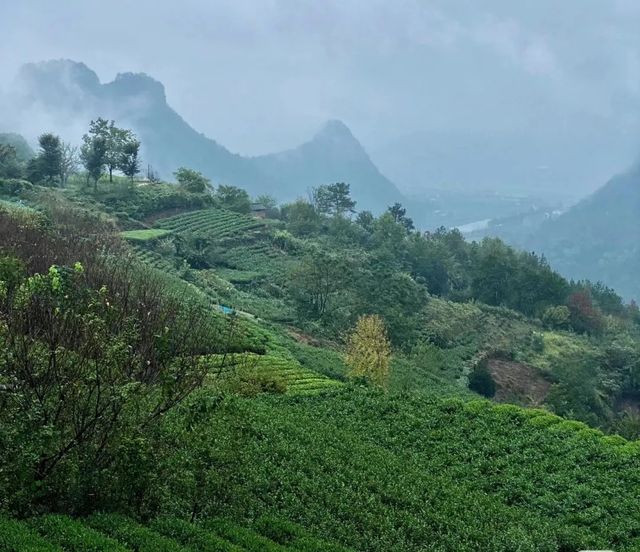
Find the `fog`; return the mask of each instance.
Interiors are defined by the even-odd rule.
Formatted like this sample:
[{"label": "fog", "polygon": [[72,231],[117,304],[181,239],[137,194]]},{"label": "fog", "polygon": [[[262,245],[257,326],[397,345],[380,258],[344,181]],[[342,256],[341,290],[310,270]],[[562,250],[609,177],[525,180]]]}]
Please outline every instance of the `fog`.
[{"label": "fog", "polygon": [[[124,71],[143,71],[164,83],[169,103],[195,128],[238,153],[253,155],[285,149],[307,140],[327,119],[337,118],[346,122],[384,172],[406,191],[442,183],[465,187],[476,177],[482,188],[508,190],[522,174],[500,170],[512,159],[532,176],[523,187],[553,189],[563,182],[578,195],[594,190],[607,177],[631,164],[640,148],[640,4],[633,0],[583,0],[520,2],[500,0],[479,3],[461,0],[389,1],[184,0],[178,3],[153,0],[100,2],[83,0],[59,2],[25,0],[1,5],[0,30],[4,45],[0,52],[0,83],[6,95],[17,70],[25,62],[64,58],[85,62],[105,83]],[[484,152],[475,160],[476,144],[490,141],[494,150],[515,149],[495,158]],[[11,107],[6,100],[0,115],[0,131],[21,129],[7,128]],[[464,159],[475,159],[466,172],[438,168],[438,158],[449,167],[464,165]],[[549,168],[557,170],[553,179],[537,178]],[[451,151],[458,143],[466,146],[458,159]]]}]

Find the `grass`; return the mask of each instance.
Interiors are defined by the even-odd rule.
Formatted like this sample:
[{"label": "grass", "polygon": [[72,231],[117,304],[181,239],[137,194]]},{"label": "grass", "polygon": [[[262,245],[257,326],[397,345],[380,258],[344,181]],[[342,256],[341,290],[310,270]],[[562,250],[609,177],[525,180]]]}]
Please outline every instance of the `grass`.
[{"label": "grass", "polygon": [[137,230],[132,230],[121,232],[120,235],[123,239],[139,242],[145,242],[155,240],[166,236],[172,233],[170,230],[161,229],[159,228],[155,228],[151,229]]}]

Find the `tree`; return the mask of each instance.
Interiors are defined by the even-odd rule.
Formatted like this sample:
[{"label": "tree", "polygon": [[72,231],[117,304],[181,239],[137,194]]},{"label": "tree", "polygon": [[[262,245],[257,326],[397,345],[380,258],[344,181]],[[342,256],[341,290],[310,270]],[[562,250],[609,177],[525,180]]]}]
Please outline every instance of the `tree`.
[{"label": "tree", "polygon": [[0,178],[17,178],[21,176],[21,167],[17,155],[16,149],[13,145],[0,143]]},{"label": "tree", "polygon": [[368,232],[372,232],[374,223],[375,222],[375,218],[371,212],[367,210],[359,212],[356,218],[356,223],[366,230]]},{"label": "tree", "polygon": [[570,326],[571,313],[568,307],[564,305],[554,305],[556,306],[551,306],[545,309],[542,315],[542,321],[544,325],[552,329],[568,330]]},{"label": "tree", "polygon": [[76,173],[79,160],[78,152],[78,148],[66,142],[62,142],[61,172],[61,183],[62,187],[65,187],[70,175]]},{"label": "tree", "polygon": [[217,191],[216,196],[222,207],[237,212],[246,214],[250,212],[251,205],[250,198],[247,192],[244,190],[234,186],[220,185]]},{"label": "tree", "polygon": [[359,318],[354,331],[348,338],[345,361],[349,369],[349,377],[364,378],[375,385],[383,388],[387,387],[390,370],[391,348],[383,319],[377,315],[364,315]]},{"label": "tree", "polygon": [[83,138],[83,144],[81,148],[80,157],[83,164],[87,172],[87,177],[93,181],[95,192],[97,189],[97,181],[101,178],[105,164],[105,157],[107,149],[107,144],[104,138],[100,136],[85,134]]},{"label": "tree", "polygon": [[99,117],[99,118],[90,122],[88,135],[94,139],[101,138],[105,144],[105,150],[103,160],[103,165],[106,166],[109,176],[109,181],[113,182],[113,170],[122,170],[122,166],[124,162],[128,162],[128,166],[129,172],[134,170],[134,160],[135,162],[135,175],[139,170],[137,162],[138,149],[140,144],[131,130],[117,127],[114,120],[107,120]]},{"label": "tree", "polygon": [[43,182],[48,185],[53,185],[62,180],[63,165],[63,151],[62,144],[59,137],[51,133],[45,133],[38,137],[39,149],[38,154],[29,162],[28,169],[29,178],[34,182]]},{"label": "tree", "polygon": [[193,193],[203,193],[212,188],[210,180],[201,173],[192,169],[181,167],[174,172],[174,175],[180,187],[186,191]]},{"label": "tree", "polygon": [[125,176],[129,177],[130,181],[133,182],[134,176],[140,172],[140,164],[138,154],[139,154],[140,142],[131,136],[122,146],[118,168]]},{"label": "tree", "polygon": [[[71,496],[80,501],[96,492],[101,477],[114,463],[120,447],[137,438],[202,384],[209,370],[202,361],[201,355],[220,335],[211,325],[211,317],[206,307],[169,296],[160,280],[150,279],[141,287],[121,271],[110,268],[102,274],[109,279],[96,290],[89,286],[89,277],[79,262],[72,268],[53,266],[44,274],[24,275],[19,263],[2,261],[0,265],[1,288],[9,290],[0,307],[0,383],[9,382],[11,393],[0,392],[0,425],[13,431],[1,433],[3,446],[12,448],[12,454],[0,454],[0,468],[4,481],[11,476],[14,489],[30,488],[42,503],[53,506]],[[15,501],[24,499],[15,492]],[[11,287],[5,285],[9,274]]]},{"label": "tree", "polygon": [[301,318],[318,320],[331,311],[332,303],[331,299],[335,294],[344,289],[348,271],[347,265],[337,256],[316,254],[305,258],[293,273],[290,281],[292,297],[296,303]]},{"label": "tree", "polygon": [[302,199],[295,200],[295,202],[282,206],[282,217],[287,221],[290,232],[297,236],[307,236],[318,233],[321,227],[321,221],[317,212],[312,204]]},{"label": "tree", "polygon": [[356,203],[350,196],[350,185],[345,183],[337,183],[333,184],[320,186],[312,190],[312,197],[313,203],[318,213],[325,215],[336,216],[342,216],[346,213],[353,213]]},{"label": "tree", "polygon": [[602,314],[593,304],[591,294],[588,290],[581,290],[570,295],[567,300],[567,306],[570,312],[570,319],[572,328],[577,332],[592,334],[599,334],[602,330],[604,326],[604,320]]},{"label": "tree", "polygon": [[391,206],[386,211],[391,214],[395,222],[402,225],[408,232],[412,231],[414,228],[414,224],[412,219],[406,216],[406,210],[400,203],[396,202]]}]

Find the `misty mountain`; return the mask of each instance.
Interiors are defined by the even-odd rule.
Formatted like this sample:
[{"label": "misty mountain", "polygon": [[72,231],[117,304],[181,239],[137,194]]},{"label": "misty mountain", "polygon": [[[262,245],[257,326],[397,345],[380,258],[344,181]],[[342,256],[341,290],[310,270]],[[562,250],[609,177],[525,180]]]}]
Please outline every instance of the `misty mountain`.
[{"label": "misty mountain", "polygon": [[331,181],[342,181],[350,183],[354,195],[361,206],[366,205],[370,208],[387,206],[401,199],[401,194],[395,187],[375,166],[364,149],[345,124],[337,120],[331,120],[309,141],[296,148],[279,153],[256,157],[252,160],[263,173],[283,187],[282,192],[289,198],[300,194],[302,185],[304,190]]},{"label": "misty mountain", "polygon": [[338,181],[348,182],[359,207],[380,211],[393,202],[403,200],[400,192],[374,165],[364,149],[345,124],[339,121],[330,121],[308,142],[288,151],[250,158],[233,153],[217,142],[196,131],[167,103],[164,85],[145,74],[121,73],[111,82],[102,84],[95,72],[82,63],[64,60],[24,65],[19,72],[16,88],[19,92],[20,108],[26,113],[35,108],[45,111],[57,126],[52,129],[67,128],[71,119],[78,121],[79,113],[86,128],[90,119],[100,116],[116,120],[119,124],[133,128],[143,143],[143,158],[163,177],[168,179],[179,166],[186,166],[200,171],[217,183],[237,185],[255,195],[270,194],[282,201],[304,196],[311,187]]},{"label": "misty mountain", "polygon": [[15,149],[17,161],[25,162],[32,158],[35,154],[33,150],[23,136],[13,133],[4,133],[0,132],[0,145],[7,145],[12,147]]},{"label": "misty mountain", "polygon": [[640,207],[640,165],[611,179],[607,184],[560,216],[546,220],[537,229],[522,245],[528,249],[544,252],[553,267],[567,277],[603,282],[625,297],[640,299]]},{"label": "misty mountain", "polygon": [[538,252],[546,256],[553,268],[568,278],[579,280],[588,279],[594,282],[600,281],[628,299],[640,299],[640,281],[637,276],[640,270],[640,164],[628,171],[612,178],[605,185],[564,212],[544,207],[531,209],[512,216],[500,217],[486,221],[484,227],[472,228],[465,232],[466,239],[479,240],[488,236],[501,238],[506,242],[521,249]]}]

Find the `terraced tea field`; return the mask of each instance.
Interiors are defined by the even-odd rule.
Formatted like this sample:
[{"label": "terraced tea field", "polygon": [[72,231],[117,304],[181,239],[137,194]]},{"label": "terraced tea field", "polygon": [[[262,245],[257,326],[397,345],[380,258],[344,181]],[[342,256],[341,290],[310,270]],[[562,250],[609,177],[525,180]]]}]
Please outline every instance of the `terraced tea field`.
[{"label": "terraced tea field", "polygon": [[164,237],[172,233],[170,230],[162,229],[144,229],[142,230],[133,230],[121,232],[120,236],[126,240],[142,242],[151,241]]},{"label": "terraced tea field", "polygon": [[[304,367],[296,360],[275,354],[260,355],[252,354],[242,354],[240,355],[228,355],[225,360],[227,366],[222,370],[221,377],[228,377],[234,374],[247,375],[255,375],[282,381],[286,386],[287,394],[313,394],[342,387],[343,383],[320,374]],[[210,357],[212,364],[212,373],[216,373],[220,367],[221,357],[214,356]]]},{"label": "terraced tea field", "polygon": [[167,258],[153,250],[138,244],[133,243],[131,246],[132,251],[137,259],[150,266],[166,273],[176,273],[176,268]]},{"label": "terraced tea field", "polygon": [[235,237],[241,233],[246,235],[248,232],[260,230],[266,226],[263,222],[252,217],[221,209],[212,208],[203,210],[189,212],[158,220],[155,225],[160,228],[176,232],[189,232],[202,234],[216,238]]},{"label": "terraced tea field", "polygon": [[311,536],[300,526],[284,521],[267,518],[262,518],[251,528],[239,525],[224,519],[212,519],[199,525],[175,518],[160,518],[145,526],[121,515],[98,514],[88,518],[78,519],[57,515],[49,515],[24,521],[0,518],[0,552],[87,552],[241,552],[246,551],[283,552],[287,551],[310,552],[349,552],[346,548]]}]

